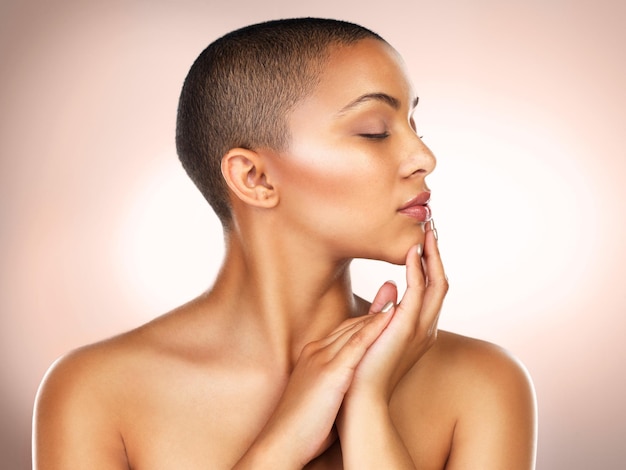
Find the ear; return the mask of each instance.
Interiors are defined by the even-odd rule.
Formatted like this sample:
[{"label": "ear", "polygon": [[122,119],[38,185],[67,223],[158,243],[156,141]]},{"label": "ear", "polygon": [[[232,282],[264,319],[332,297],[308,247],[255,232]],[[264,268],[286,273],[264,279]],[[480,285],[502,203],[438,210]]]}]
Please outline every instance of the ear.
[{"label": "ear", "polygon": [[257,207],[269,208],[275,206],[278,202],[278,193],[271,183],[264,161],[264,156],[255,151],[241,148],[235,148],[228,151],[223,157],[221,163],[221,171],[229,187],[232,191],[239,199],[247,204]]}]

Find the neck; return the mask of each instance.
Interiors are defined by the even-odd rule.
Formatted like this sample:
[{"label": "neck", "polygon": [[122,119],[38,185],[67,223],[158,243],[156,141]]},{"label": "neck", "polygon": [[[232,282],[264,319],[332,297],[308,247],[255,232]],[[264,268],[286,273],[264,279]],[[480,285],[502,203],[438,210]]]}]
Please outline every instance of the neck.
[{"label": "neck", "polygon": [[290,369],[298,358],[303,346],[307,343],[325,337],[345,319],[360,313],[361,305],[356,302],[352,292],[349,271],[350,260],[334,261],[312,247],[290,242],[280,237],[246,237],[245,245],[238,233],[229,233],[226,238],[226,254],[224,263],[210,296],[223,312],[227,312],[228,321],[234,322],[239,335],[249,348],[257,348],[257,354],[269,354],[275,364]]}]

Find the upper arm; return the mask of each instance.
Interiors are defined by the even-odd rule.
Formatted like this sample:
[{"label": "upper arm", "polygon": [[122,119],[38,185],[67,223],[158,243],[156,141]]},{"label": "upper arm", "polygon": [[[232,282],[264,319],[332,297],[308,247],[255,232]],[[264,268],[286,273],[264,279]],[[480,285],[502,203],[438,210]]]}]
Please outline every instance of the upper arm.
[{"label": "upper arm", "polygon": [[476,363],[467,376],[459,415],[454,432],[451,452],[446,469],[451,470],[491,469],[526,470],[534,468],[536,449],[536,405],[533,385],[524,367],[507,353],[492,345],[485,345],[472,361]]},{"label": "upper arm", "polygon": [[92,357],[82,351],[61,359],[53,365],[46,375],[40,387],[35,404],[33,427],[33,468],[37,470],[47,470],[72,468],[107,469],[128,469],[124,445],[116,418],[119,414],[112,397],[107,379],[97,367],[100,358]]}]

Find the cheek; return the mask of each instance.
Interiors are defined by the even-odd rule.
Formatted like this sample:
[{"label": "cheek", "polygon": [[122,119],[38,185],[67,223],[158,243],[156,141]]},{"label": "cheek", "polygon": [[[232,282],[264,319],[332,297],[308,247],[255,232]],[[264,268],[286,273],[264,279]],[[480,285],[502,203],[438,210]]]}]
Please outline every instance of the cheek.
[{"label": "cheek", "polygon": [[281,193],[281,223],[307,235],[317,237],[348,257],[363,257],[383,260],[399,264],[403,263],[409,246],[423,242],[423,228],[410,220],[398,215],[396,209],[406,191],[401,191],[397,173],[379,158],[354,152],[321,151],[306,159],[301,152],[298,156],[283,156],[274,170]]},{"label": "cheek", "polygon": [[282,156],[275,169],[279,187],[284,220],[293,222],[310,230],[317,230],[327,234],[338,235],[343,232],[349,231],[350,227],[363,222],[364,216],[374,209],[373,205],[380,193],[380,185],[379,170],[370,165],[363,154],[349,153],[327,148],[319,148],[314,151],[305,152],[292,150],[291,154]]},{"label": "cheek", "polygon": [[289,157],[289,161],[285,163],[280,170],[280,183],[286,197],[303,205],[317,205],[327,211],[329,215],[337,213],[339,215],[361,211],[375,202],[385,190],[385,180],[384,169],[376,167],[365,155],[331,150],[317,152],[313,155],[305,155],[301,154],[296,157]]}]

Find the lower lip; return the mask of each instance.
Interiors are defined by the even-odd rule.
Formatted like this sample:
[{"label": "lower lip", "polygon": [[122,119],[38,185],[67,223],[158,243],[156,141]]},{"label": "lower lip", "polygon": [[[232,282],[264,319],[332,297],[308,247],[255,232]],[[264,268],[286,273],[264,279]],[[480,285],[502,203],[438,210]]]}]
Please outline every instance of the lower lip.
[{"label": "lower lip", "polygon": [[431,211],[429,205],[415,205],[401,210],[400,213],[404,214],[421,222],[428,222],[431,218]]}]

